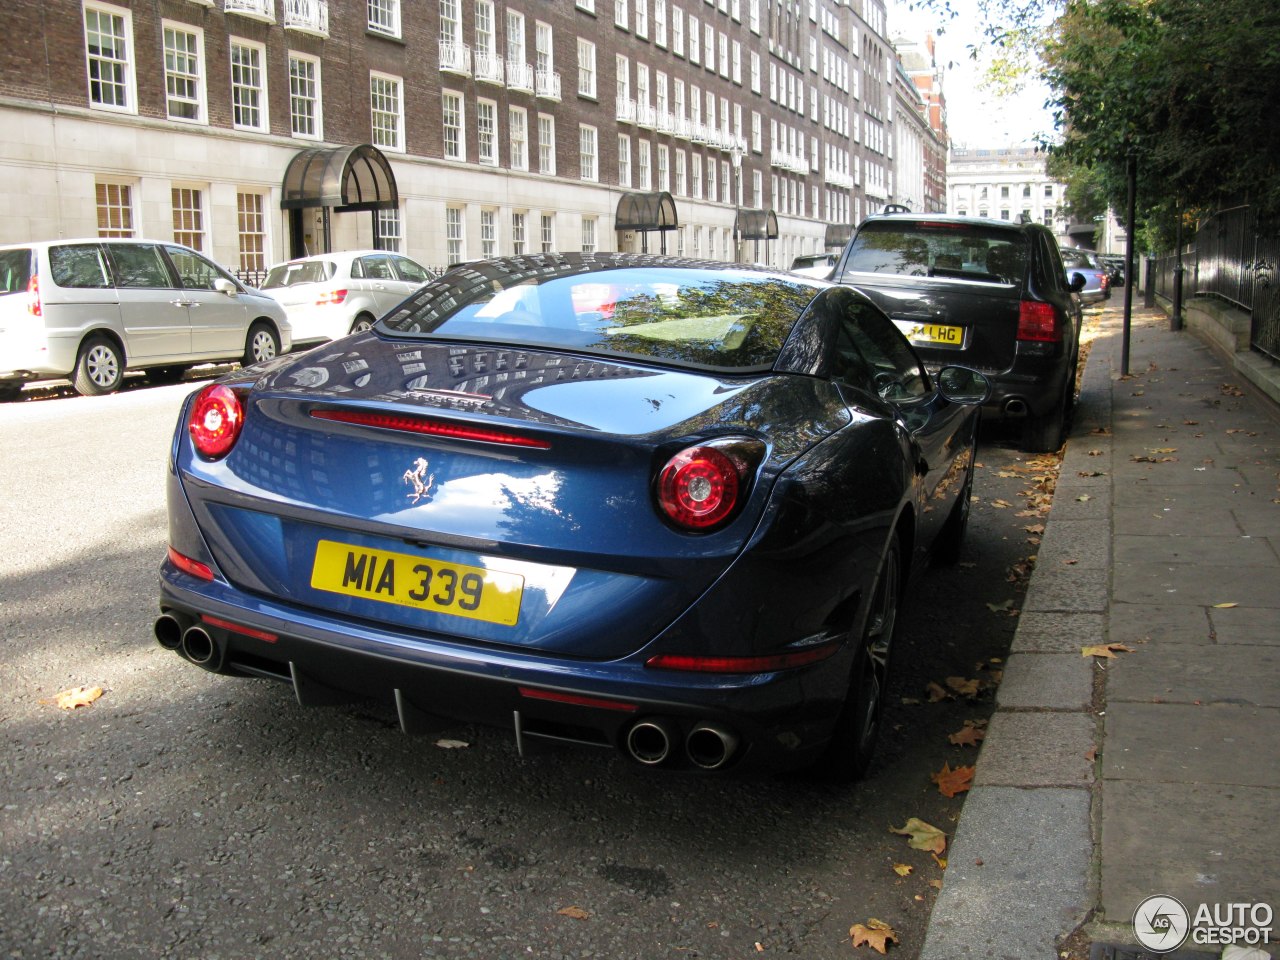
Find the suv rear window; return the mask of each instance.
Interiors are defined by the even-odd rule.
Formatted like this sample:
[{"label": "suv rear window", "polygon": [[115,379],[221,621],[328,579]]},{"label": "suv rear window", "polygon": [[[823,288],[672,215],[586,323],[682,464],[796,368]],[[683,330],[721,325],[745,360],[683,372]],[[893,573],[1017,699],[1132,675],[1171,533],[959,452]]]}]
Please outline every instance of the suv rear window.
[{"label": "suv rear window", "polygon": [[106,288],[113,285],[99,246],[95,244],[74,244],[48,247],[48,257],[52,278],[58,286],[66,288]]},{"label": "suv rear window", "polygon": [[1025,275],[1028,256],[1026,238],[1016,231],[965,223],[884,221],[864,224],[855,237],[843,269],[845,274],[853,272],[957,279],[1000,284],[1019,284]]}]

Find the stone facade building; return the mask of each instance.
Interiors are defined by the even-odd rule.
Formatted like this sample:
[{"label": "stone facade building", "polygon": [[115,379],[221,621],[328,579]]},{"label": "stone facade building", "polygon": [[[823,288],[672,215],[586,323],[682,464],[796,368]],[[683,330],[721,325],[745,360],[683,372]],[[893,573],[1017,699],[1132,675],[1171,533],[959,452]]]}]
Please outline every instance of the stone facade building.
[{"label": "stone facade building", "polygon": [[[432,267],[518,252],[641,249],[717,259],[758,259],[786,267],[792,256],[824,249],[830,224],[854,223],[889,200],[894,69],[883,0],[143,0],[8,0],[0,8],[0,33],[8,39],[0,69],[0,161],[8,171],[0,187],[0,242],[105,235],[145,236],[188,243],[247,275],[302,253],[377,246],[399,250]],[[643,217],[618,221],[623,198],[666,192],[672,204],[631,204]],[[777,222],[776,237],[754,241],[745,225]],[[739,219],[741,208],[767,214]]]}]

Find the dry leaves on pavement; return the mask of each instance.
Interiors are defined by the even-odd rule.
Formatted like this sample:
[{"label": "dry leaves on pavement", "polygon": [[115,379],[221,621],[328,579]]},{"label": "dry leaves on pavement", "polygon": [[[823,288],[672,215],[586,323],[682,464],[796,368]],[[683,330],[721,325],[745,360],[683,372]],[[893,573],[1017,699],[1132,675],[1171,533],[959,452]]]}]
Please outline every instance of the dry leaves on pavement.
[{"label": "dry leaves on pavement", "polygon": [[985,737],[985,721],[966,720],[962,729],[949,735],[948,739],[953,745],[977,747]]},{"label": "dry leaves on pavement", "polygon": [[1104,658],[1115,659],[1117,653],[1125,653],[1134,652],[1133,649],[1122,643],[1107,643],[1082,647],[1082,656],[1087,657],[1091,656]]},{"label": "dry leaves on pavement", "polygon": [[578,920],[585,920],[589,918],[590,914],[582,908],[577,906],[568,906],[557,911],[558,914]]},{"label": "dry leaves on pavement", "polygon": [[891,926],[875,918],[871,918],[864,924],[855,924],[849,929],[852,946],[856,948],[863,945],[869,946],[882,955],[886,954],[888,940],[898,944],[899,939]]},{"label": "dry leaves on pavement", "polygon": [[938,854],[945,852],[947,842],[945,833],[930,824],[912,816],[901,828],[890,828],[890,832],[908,837],[908,846],[916,849]]},{"label": "dry leaves on pavement", "polygon": [[51,703],[64,710],[73,710],[79,707],[91,705],[105,693],[101,687],[93,687],[79,686],[59,692],[53,698],[42,702]]},{"label": "dry leaves on pavement", "polygon": [[968,791],[971,787],[975,770],[973,766],[962,766],[952,769],[948,763],[944,763],[944,767],[939,771],[931,775],[931,779],[938,787],[939,791],[944,797],[953,798],[960,793]]}]

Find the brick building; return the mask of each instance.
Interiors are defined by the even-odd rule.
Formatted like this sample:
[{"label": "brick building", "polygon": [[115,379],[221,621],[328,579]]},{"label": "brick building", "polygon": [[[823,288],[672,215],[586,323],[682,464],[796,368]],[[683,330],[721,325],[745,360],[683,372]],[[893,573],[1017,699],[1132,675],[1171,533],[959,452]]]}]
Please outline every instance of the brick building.
[{"label": "brick building", "polygon": [[[400,250],[431,266],[536,250],[649,250],[720,259],[758,259],[785,266],[794,255],[823,249],[829,224],[854,223],[889,199],[894,59],[887,43],[884,0],[160,0],[7,0],[0,8],[0,121],[3,125],[0,242],[101,235],[173,237],[247,273],[303,252],[376,246]],[[734,242],[739,207],[774,215],[740,220],[778,224],[775,240]],[[618,218],[624,197],[670,193],[670,205],[630,203],[641,219]]]}]

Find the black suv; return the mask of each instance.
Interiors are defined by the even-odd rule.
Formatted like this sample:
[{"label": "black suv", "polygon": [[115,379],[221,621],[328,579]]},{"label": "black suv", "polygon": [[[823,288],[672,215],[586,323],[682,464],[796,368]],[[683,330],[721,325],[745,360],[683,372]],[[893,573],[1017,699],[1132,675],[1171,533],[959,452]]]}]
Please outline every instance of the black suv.
[{"label": "black suv", "polygon": [[1081,314],[1078,296],[1079,281],[1069,286],[1056,239],[1046,227],[1037,224],[935,214],[896,213],[871,216],[861,224],[844,250],[831,278],[834,282],[856,286],[874,299],[906,334],[931,372],[950,363],[982,370],[994,387],[989,409],[1022,421],[1022,448],[1032,452],[1050,452],[1060,447],[1074,398]]}]

